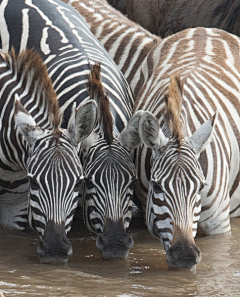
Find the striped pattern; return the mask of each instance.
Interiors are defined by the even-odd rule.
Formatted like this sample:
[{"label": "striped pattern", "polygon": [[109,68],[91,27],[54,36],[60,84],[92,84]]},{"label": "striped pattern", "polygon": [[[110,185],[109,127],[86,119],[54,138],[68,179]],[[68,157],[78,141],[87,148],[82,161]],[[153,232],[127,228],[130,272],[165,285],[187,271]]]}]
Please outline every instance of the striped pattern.
[{"label": "striped pattern", "polygon": [[[175,142],[169,143],[169,145],[165,153],[159,158],[154,159],[152,169],[151,179],[148,196],[150,198],[147,202],[147,213],[146,215],[148,228],[155,236],[159,237],[166,251],[170,246],[173,241],[173,237],[176,226],[181,230],[192,230],[193,237],[195,237],[201,210],[201,199],[199,190],[205,183],[205,178],[201,168],[195,157],[195,154],[185,141],[181,147],[181,153]],[[191,221],[191,227],[188,226]]]},{"label": "striped pattern", "polygon": [[126,78],[133,92],[134,98],[136,98],[138,92],[141,87],[142,78],[141,65],[148,53],[155,44],[162,40],[158,37],[151,34],[135,23],[131,21],[104,1],[100,0],[94,0],[90,1],[86,0],[81,1],[79,0],[61,0],[72,5],[81,15],[85,20],[94,36],[100,41],[107,51],[110,56],[115,62]]},{"label": "striped pattern", "polygon": [[[72,103],[76,101],[77,107],[89,99],[89,72],[95,63],[101,63],[101,81],[110,103],[110,108],[113,118],[113,134],[116,141],[120,133],[126,126],[131,115],[133,100],[132,94],[126,80],[96,38],[91,34],[82,18],[69,6],[58,0],[12,0],[8,1],[2,0],[0,6],[1,23],[0,30],[0,45],[4,51],[8,51],[13,45],[17,52],[27,47],[36,49],[43,59],[53,83],[61,109],[64,113],[64,120],[61,127],[66,128],[71,113]],[[50,210],[55,201],[47,199],[36,205],[34,185],[31,189],[30,214],[35,221],[36,227],[40,233],[44,232],[43,227],[47,218],[40,214],[39,209],[44,209],[49,217],[53,218],[57,222],[62,219],[60,212]],[[49,187],[42,189],[46,195],[52,195],[51,185],[56,181],[55,175],[49,172],[47,167],[41,167],[50,155],[46,155],[42,161],[36,160],[36,164],[31,165],[33,169],[37,168],[42,173],[46,173],[46,179],[50,178]],[[71,177],[68,176],[70,167],[66,167],[66,172],[61,177],[64,187],[58,189],[60,197],[73,190],[65,185],[65,181],[73,186]],[[84,162],[86,167],[90,166],[96,175],[102,175],[100,164],[106,162],[105,158],[99,158],[94,167],[92,158],[88,159],[91,164]],[[130,220],[131,216],[128,211],[131,207],[129,198],[123,198],[123,210],[117,210],[117,216],[126,211],[124,220]],[[66,232],[70,229],[72,215],[75,205],[76,197],[74,196],[72,205],[65,205],[69,210],[66,220]],[[129,156],[125,160],[126,165],[122,163],[118,168],[128,168],[128,175],[133,177],[133,164]],[[86,146],[98,147],[98,141],[101,148],[102,135],[98,134],[94,139],[90,138]],[[124,148],[118,143],[115,148],[116,153],[122,154],[126,153]],[[65,148],[64,158],[69,158],[69,152],[63,140]],[[105,201],[113,198],[106,193],[106,197],[102,204],[103,209]],[[114,196],[120,204],[120,198],[128,195],[122,192],[121,197]],[[89,220],[88,216],[95,214],[87,211],[85,221]],[[51,158],[52,166],[56,166],[56,159]],[[27,189],[27,179],[23,193],[24,196]],[[115,208],[106,213],[109,214],[115,213]],[[62,168],[66,165],[65,161],[61,161]],[[118,159],[113,156],[113,160],[118,164]],[[126,180],[126,189],[131,181]],[[0,178],[5,174],[4,168]],[[101,223],[104,224],[105,215]],[[108,176],[103,176],[106,181]],[[118,203],[113,207],[118,208]],[[76,168],[72,168],[73,174]],[[13,177],[13,181],[19,179]],[[108,208],[113,205],[107,204]],[[99,200],[103,199],[98,195]],[[101,186],[96,183],[96,187]],[[113,188],[113,192],[117,189]]]},{"label": "striped pattern", "polygon": [[[148,65],[148,71],[137,99],[134,110],[147,110],[155,115],[166,136],[165,103],[164,95],[169,87],[169,76],[179,74],[184,84],[181,115],[182,129],[185,140],[180,150],[170,143],[168,148],[164,151],[154,151],[150,162],[151,154],[145,145],[139,149],[137,159],[140,182],[137,186],[137,195],[144,209],[147,207],[147,221],[150,231],[159,237],[167,250],[175,240],[177,227],[186,235],[191,233],[195,237],[197,225],[207,234],[217,234],[230,231],[229,212],[231,217],[239,216],[240,212],[239,196],[240,192],[239,179],[239,164],[240,126],[239,109],[240,87],[240,67],[239,58],[240,42],[239,38],[221,30],[215,29],[196,28],[183,31],[165,39],[161,44],[152,49],[144,63],[142,69]],[[194,155],[187,139],[205,122],[213,116],[218,110],[218,116],[211,145],[207,146],[198,159]],[[204,189],[198,194],[204,182]],[[148,189],[149,187],[148,202],[146,206]],[[152,163],[152,168],[150,173],[150,163]],[[180,177],[181,183],[177,184]]]},{"label": "striped pattern", "polygon": [[28,173],[30,189],[29,190],[29,223],[39,232],[41,239],[44,235],[45,227],[48,221],[52,221],[59,225],[63,222],[65,222],[65,229],[67,234],[70,231],[74,213],[78,204],[78,199],[80,187],[82,168],[78,155],[77,149],[69,144],[69,139],[64,135],[59,139],[52,139],[52,135],[47,137],[45,136],[38,145],[45,143],[50,143],[51,146],[46,148],[42,151],[37,150],[34,154],[31,155],[31,161],[28,162]]},{"label": "striped pattern", "polygon": [[[88,154],[84,167],[84,171],[86,178],[86,184],[84,188],[84,194],[85,198],[83,207],[86,223],[90,231],[99,233],[103,232],[105,219],[108,218],[116,222],[123,219],[124,227],[128,228],[130,223],[132,210],[132,200],[135,178],[136,180],[135,167],[127,151],[119,149],[119,142],[115,140],[110,146],[105,143],[107,142],[103,139],[99,141],[98,146],[92,146]],[[98,168],[101,174],[97,174],[95,168]],[[105,162],[101,162],[104,158]]]}]

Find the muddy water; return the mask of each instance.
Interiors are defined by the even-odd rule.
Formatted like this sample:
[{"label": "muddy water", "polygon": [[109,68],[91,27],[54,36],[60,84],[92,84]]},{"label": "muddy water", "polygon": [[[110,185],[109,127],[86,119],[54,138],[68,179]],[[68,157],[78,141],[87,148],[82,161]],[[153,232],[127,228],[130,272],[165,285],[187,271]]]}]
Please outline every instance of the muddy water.
[{"label": "muddy water", "polygon": [[135,244],[131,250],[127,260],[113,261],[102,260],[100,254],[95,245],[95,238],[84,227],[82,223],[76,221],[69,236],[73,245],[74,255],[70,257],[68,264],[61,266],[39,264],[38,257],[36,251],[38,240],[33,232],[0,231],[0,290],[5,296],[42,296],[47,297],[106,296],[130,297],[141,296],[240,296],[240,218],[232,220],[232,235],[197,237],[196,242],[202,252],[202,261],[193,271],[183,270],[169,270],[166,264],[165,253],[159,242],[149,234],[147,230],[135,222],[131,228]]}]

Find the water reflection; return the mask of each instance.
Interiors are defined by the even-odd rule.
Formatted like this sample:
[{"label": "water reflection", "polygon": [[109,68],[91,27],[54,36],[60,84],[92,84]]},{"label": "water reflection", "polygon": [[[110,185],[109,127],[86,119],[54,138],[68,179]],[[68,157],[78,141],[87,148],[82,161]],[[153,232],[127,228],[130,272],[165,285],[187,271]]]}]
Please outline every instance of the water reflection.
[{"label": "water reflection", "polygon": [[120,297],[153,296],[239,296],[240,282],[240,251],[239,247],[240,237],[239,231],[240,227],[240,218],[232,220],[232,235],[227,235],[199,237],[195,240],[202,252],[202,260],[197,266],[195,270],[170,270],[167,265],[165,253],[158,240],[152,237],[146,229],[140,228],[136,223],[131,229],[135,245],[130,251],[128,259],[113,261],[102,260],[99,250],[95,247],[95,238],[82,226],[78,226],[79,222],[75,222],[74,227],[69,236],[73,246],[74,253],[67,264],[59,266],[39,264],[37,249],[38,237],[32,232],[18,232],[14,231],[10,233],[0,230],[1,239],[0,244],[0,290],[6,296],[58,296],[65,297],[88,296],[116,296]]}]

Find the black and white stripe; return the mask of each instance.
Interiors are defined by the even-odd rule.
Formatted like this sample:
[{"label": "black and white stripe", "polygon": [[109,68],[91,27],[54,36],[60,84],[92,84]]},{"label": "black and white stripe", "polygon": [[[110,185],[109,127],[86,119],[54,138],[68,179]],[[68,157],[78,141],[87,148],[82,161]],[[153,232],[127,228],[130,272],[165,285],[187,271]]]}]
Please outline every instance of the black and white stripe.
[{"label": "black and white stripe", "polygon": [[135,99],[138,93],[138,92],[142,85],[142,76],[146,75],[147,69],[142,74],[141,71],[142,63],[153,46],[157,43],[161,41],[161,38],[154,35],[149,32],[130,20],[121,13],[112,7],[107,2],[100,0],[94,0],[90,1],[86,0],[61,0],[64,2],[68,3],[77,10],[79,14],[83,17],[94,36],[100,41],[107,51],[109,55],[115,62],[124,75],[132,90]]}]

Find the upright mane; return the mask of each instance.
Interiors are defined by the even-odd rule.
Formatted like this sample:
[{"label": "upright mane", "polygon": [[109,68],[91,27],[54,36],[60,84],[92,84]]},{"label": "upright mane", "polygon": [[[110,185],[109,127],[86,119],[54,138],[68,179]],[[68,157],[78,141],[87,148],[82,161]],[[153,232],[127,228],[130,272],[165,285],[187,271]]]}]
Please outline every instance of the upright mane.
[{"label": "upright mane", "polygon": [[98,120],[100,127],[103,130],[104,136],[109,146],[113,141],[113,120],[109,105],[109,100],[104,91],[104,89],[101,80],[101,67],[100,63],[95,63],[97,64],[94,64],[91,70],[89,78],[89,82],[90,96],[97,101],[98,107]]},{"label": "upright mane", "polygon": [[[17,81],[21,83],[21,88],[31,96],[35,98],[34,100],[39,100],[38,104],[33,112],[32,116],[39,117],[41,108],[48,109],[48,119],[50,115],[51,124],[53,127],[55,129],[59,127],[61,123],[61,117],[57,97],[52,85],[52,81],[48,75],[47,68],[39,54],[35,50],[31,49],[32,50],[26,49],[20,52],[17,56],[13,47],[9,53],[4,53],[0,51],[0,61],[6,62],[8,66],[16,77]],[[21,101],[23,105],[27,104],[29,99],[23,98]]]},{"label": "upright mane", "polygon": [[183,137],[182,128],[182,124],[180,119],[182,103],[183,86],[183,82],[181,80],[179,75],[175,76],[171,76],[170,79],[170,83],[168,91],[169,92],[165,94],[166,110],[166,118],[173,137],[176,137],[179,143],[179,148],[182,144]]}]

